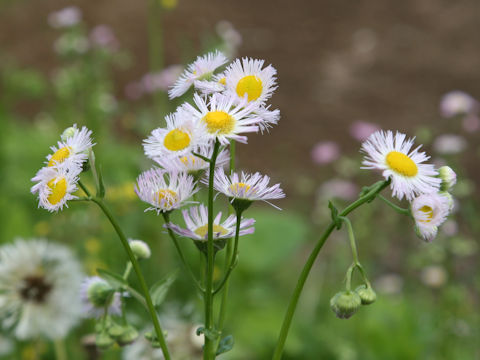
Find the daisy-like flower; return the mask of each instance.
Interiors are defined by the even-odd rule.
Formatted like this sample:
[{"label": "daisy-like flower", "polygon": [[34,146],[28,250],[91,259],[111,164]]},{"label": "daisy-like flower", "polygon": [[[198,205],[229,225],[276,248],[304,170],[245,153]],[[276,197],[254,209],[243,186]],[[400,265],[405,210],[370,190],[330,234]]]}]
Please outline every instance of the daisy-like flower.
[{"label": "daisy-like flower", "polygon": [[167,115],[165,119],[167,124],[166,128],[158,128],[152,131],[151,135],[143,143],[144,149],[146,156],[153,159],[167,157],[180,157],[189,154],[199,146],[207,143],[209,139],[206,132],[205,124],[193,120],[188,112],[180,108],[176,113]]},{"label": "daisy-like flower", "polygon": [[429,241],[433,240],[437,234],[438,228],[446,219],[450,211],[449,201],[447,197],[436,193],[429,194],[424,194],[417,197],[411,202],[411,209],[416,225],[416,229],[419,234],[424,240]]},{"label": "daisy-like flower", "polygon": [[[221,193],[232,199],[232,203],[236,200],[250,202],[259,200],[264,201],[277,208],[279,208],[267,201],[270,200],[284,198],[285,195],[279,184],[269,186],[270,179],[267,175],[263,176],[259,173],[251,174],[241,173],[241,175],[233,172],[231,176],[227,176],[222,168],[220,168],[215,171],[214,178],[214,188]],[[204,182],[207,183],[209,179],[205,179]]]},{"label": "daisy-like flower", "polygon": [[[210,163],[197,156],[191,154],[175,158],[160,157],[154,158],[158,165],[167,171],[186,172],[192,174],[209,169]],[[223,167],[230,161],[228,150],[224,149],[217,156],[215,167]],[[211,158],[213,151],[212,144],[207,146],[203,146],[197,149],[196,153],[207,158]]]},{"label": "daisy-like flower", "polygon": [[14,243],[0,246],[0,316],[3,327],[13,329],[15,336],[22,340],[42,336],[52,339],[64,338],[81,316],[81,306],[79,294],[79,289],[82,277],[81,267],[68,248],[39,239],[34,239],[27,241],[18,238]]},{"label": "daisy-like flower", "polygon": [[181,207],[199,189],[195,189],[194,178],[186,173],[172,172],[166,172],[162,169],[154,168],[141,173],[137,179],[137,183],[135,186],[135,191],[141,200],[152,205],[144,211],[153,210],[158,213],[170,211]]},{"label": "daisy-like flower", "polygon": [[254,113],[258,108],[258,104],[254,103],[246,104],[244,100],[237,105],[235,96],[230,95],[216,94],[212,95],[208,103],[201,97],[196,93],[193,98],[197,108],[187,103],[183,105],[183,109],[191,113],[198,121],[206,126],[207,135],[212,139],[216,138],[223,144],[228,144],[230,138],[243,143],[247,143],[247,137],[238,134],[249,132],[257,132],[259,127],[255,125],[262,120]]},{"label": "daisy-like flower", "polygon": [[261,120],[258,124],[259,128],[262,133],[266,130],[268,132],[270,128],[277,124],[280,118],[280,110],[276,109],[274,110],[270,110],[270,105],[266,106],[259,106],[259,107],[255,112],[255,113]]},{"label": "daisy-like flower", "polygon": [[276,69],[270,65],[264,67],[264,60],[257,60],[245,58],[241,60],[237,59],[228,66],[224,73],[225,76],[226,90],[234,94],[240,99],[246,98],[249,102],[257,102],[263,104],[271,97],[276,88]]},{"label": "daisy-like flower", "polygon": [[38,183],[31,187],[31,192],[34,194],[38,193],[39,202],[39,206],[52,212],[55,211],[62,210],[64,206],[68,206],[66,201],[78,198],[72,194],[77,190],[78,175],[81,169],[71,169],[63,166],[61,167],[45,167],[39,170],[35,177],[30,180]]},{"label": "daisy-like flower", "polygon": [[364,169],[378,169],[383,170],[383,175],[385,179],[391,178],[391,187],[393,195],[400,200],[404,197],[410,201],[417,195],[421,194],[430,193],[438,191],[441,181],[436,175],[439,175],[432,164],[424,164],[430,157],[423,152],[419,152],[420,146],[411,151],[414,139],[410,139],[406,140],[406,135],[397,132],[394,136],[393,131],[377,131],[370,136],[362,145],[361,149],[366,155],[362,163]]},{"label": "daisy-like flower", "polygon": [[83,307],[83,316],[89,318],[101,318],[105,313],[106,308],[109,315],[121,315],[121,297],[120,293],[114,291],[110,285],[103,279],[97,276],[92,276],[84,279],[81,285],[80,295]]},{"label": "daisy-like flower", "polygon": [[198,80],[194,82],[195,89],[204,95],[211,95],[211,94],[225,91],[226,87],[226,79],[224,74],[216,74],[218,75],[213,75],[212,80]]},{"label": "daisy-like flower", "polygon": [[196,80],[203,80],[209,78],[217,68],[225,64],[229,60],[221,53],[217,51],[215,52],[209,53],[203,56],[199,56],[192,64],[188,65],[187,69],[182,73],[168,93],[170,99],[184,95]]},{"label": "daisy-like flower", "polygon": [[[208,208],[202,204],[182,211],[184,220],[187,227],[186,229],[182,228],[175,224],[171,223],[164,225],[165,227],[170,228],[178,235],[200,241],[206,241],[208,238]],[[226,239],[235,236],[236,216],[232,214],[222,223],[221,220],[222,213],[219,211],[213,222],[213,236],[214,240],[221,239]],[[239,236],[253,233],[255,220],[253,219],[241,219]]]},{"label": "daisy-like flower", "polygon": [[76,123],[73,126],[65,130],[62,136],[62,141],[59,141],[56,147],[54,146],[50,148],[54,153],[47,156],[47,167],[57,166],[63,164],[67,166],[72,165],[76,167],[80,166],[84,162],[88,159],[88,150],[94,145],[91,136],[92,132],[85,127],[78,129]]}]

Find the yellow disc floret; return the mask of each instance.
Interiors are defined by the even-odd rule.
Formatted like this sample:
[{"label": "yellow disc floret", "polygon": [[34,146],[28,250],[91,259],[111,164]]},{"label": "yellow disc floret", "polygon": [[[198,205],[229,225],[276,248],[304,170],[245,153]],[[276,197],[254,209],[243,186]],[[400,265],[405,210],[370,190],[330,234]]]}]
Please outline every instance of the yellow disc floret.
[{"label": "yellow disc floret", "polygon": [[427,219],[423,220],[418,220],[420,221],[429,223],[433,217],[433,209],[429,206],[425,205],[419,209],[421,211],[425,213],[427,217]]},{"label": "yellow disc floret", "polygon": [[240,79],[236,87],[236,91],[238,95],[243,98],[245,94],[248,94],[248,101],[252,101],[258,99],[262,93],[263,85],[261,79],[256,76],[252,75],[248,75]]},{"label": "yellow disc floret", "polygon": [[48,163],[49,167],[53,166],[58,163],[62,163],[64,161],[69,157],[71,152],[69,147],[66,146],[59,149],[53,154]]},{"label": "yellow disc floret", "polygon": [[50,180],[47,184],[51,191],[50,195],[47,198],[48,202],[52,205],[56,205],[58,203],[63,199],[67,192],[67,182],[65,178],[61,178],[60,180],[54,179]]},{"label": "yellow disc floret", "polygon": [[184,149],[189,146],[190,142],[190,136],[188,133],[178,129],[173,129],[175,130],[172,130],[165,136],[164,141],[164,145],[168,150],[173,151],[179,151]]},{"label": "yellow disc floret", "polygon": [[396,151],[392,151],[387,154],[386,159],[387,164],[392,170],[401,175],[408,177],[414,177],[418,172],[418,168],[414,161],[406,155],[400,152]]},{"label": "yellow disc floret", "polygon": [[[220,225],[213,224],[213,231],[214,237],[216,237],[215,235],[219,234],[222,236],[227,234],[228,232],[229,231]],[[196,234],[202,238],[205,238],[208,234],[208,224],[206,224],[196,229],[194,232]]]},{"label": "yellow disc floret", "polygon": [[190,155],[186,156],[180,157],[180,161],[186,166],[190,165],[188,164],[195,165],[196,159],[194,156]]},{"label": "yellow disc floret", "polygon": [[235,123],[234,118],[227,113],[223,111],[211,111],[206,114],[203,119],[207,127],[208,132],[212,134],[217,134],[222,135],[231,133],[234,127]]},{"label": "yellow disc floret", "polygon": [[172,207],[178,200],[178,196],[176,192],[169,189],[161,189],[157,191],[156,196],[156,200],[159,205],[168,209]]},{"label": "yellow disc floret", "polygon": [[218,83],[219,83],[223,85],[226,85],[226,77],[224,77],[220,79],[219,78]]},{"label": "yellow disc floret", "polygon": [[246,192],[252,187],[250,185],[240,182],[239,183],[235,183],[231,184],[229,188],[233,193],[238,194],[242,189],[245,193]]}]

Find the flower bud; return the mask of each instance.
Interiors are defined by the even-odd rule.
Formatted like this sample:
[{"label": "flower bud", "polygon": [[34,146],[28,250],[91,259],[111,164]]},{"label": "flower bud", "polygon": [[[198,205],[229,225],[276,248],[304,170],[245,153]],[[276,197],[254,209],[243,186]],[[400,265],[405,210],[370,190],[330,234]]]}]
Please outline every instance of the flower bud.
[{"label": "flower bud", "polygon": [[138,259],[146,259],[150,258],[151,254],[151,252],[150,248],[147,243],[141,240],[129,240],[129,244],[131,248],[132,251],[137,258]]},{"label": "flower bud", "polygon": [[448,200],[449,211],[451,212],[453,210],[454,206],[454,201],[453,197],[449,192],[445,191],[440,191],[438,194],[447,198]]},{"label": "flower bud", "polygon": [[120,337],[126,332],[127,328],[128,327],[115,323],[113,325],[108,328],[108,333],[112,338],[116,339]]},{"label": "flower bud", "polygon": [[61,140],[64,142],[68,139],[74,136],[77,130],[77,128],[73,126],[64,130],[64,131],[61,135]]},{"label": "flower bud", "polygon": [[331,298],[330,302],[330,306],[332,310],[338,318],[345,319],[349,318],[357,311],[360,306],[362,302],[360,296],[356,292],[348,291],[341,291],[336,294]]},{"label": "flower bud", "polygon": [[133,342],[139,337],[139,333],[138,332],[133,326],[129,325],[127,325],[122,335],[120,335],[117,339],[118,344],[122,346],[125,345],[129,344]]},{"label": "flower bud", "polygon": [[361,300],[362,305],[367,305],[371,304],[375,302],[377,297],[375,291],[369,286],[363,285],[361,285],[357,287],[355,291],[359,296]]},{"label": "flower bud", "polygon": [[110,336],[107,331],[102,331],[96,335],[95,342],[97,347],[101,349],[107,349],[113,345],[115,341]]},{"label": "flower bud", "polygon": [[448,166],[443,166],[439,168],[439,176],[442,181],[441,186],[441,191],[447,191],[451,189],[456,183],[457,179],[456,178],[456,173]]},{"label": "flower bud", "polygon": [[95,307],[103,307],[109,305],[112,300],[113,296],[113,290],[108,283],[102,280],[91,283],[87,290],[87,295],[88,301],[92,303]]}]

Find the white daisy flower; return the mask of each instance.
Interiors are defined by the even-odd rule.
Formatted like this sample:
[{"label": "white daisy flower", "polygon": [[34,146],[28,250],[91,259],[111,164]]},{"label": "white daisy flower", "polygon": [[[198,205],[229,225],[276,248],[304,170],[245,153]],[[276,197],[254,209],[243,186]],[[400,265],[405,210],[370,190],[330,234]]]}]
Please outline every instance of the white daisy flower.
[{"label": "white daisy flower", "polygon": [[114,291],[110,285],[103,279],[97,276],[92,276],[84,279],[81,285],[80,295],[83,306],[83,316],[87,318],[99,318],[105,315],[106,308],[109,315],[121,315],[121,294]]},{"label": "white daisy flower", "polygon": [[226,79],[224,74],[217,74],[212,77],[212,80],[199,80],[195,81],[194,85],[196,90],[200,92],[203,95],[211,95],[211,94],[225,91],[226,87]]},{"label": "white daisy flower", "polygon": [[153,159],[167,157],[180,157],[188,154],[195,150],[198,146],[206,144],[209,139],[206,132],[205,124],[194,121],[189,113],[184,110],[180,109],[175,113],[165,116],[167,125],[166,128],[158,128],[152,131],[151,135],[143,142],[144,149],[146,156]]},{"label": "white daisy flower", "polygon": [[[172,171],[192,173],[209,169],[210,163],[194,155],[190,154],[181,157],[173,158],[162,157],[154,158],[158,165],[167,171]],[[223,167],[230,161],[228,150],[224,149],[218,154],[216,162],[216,167]],[[203,146],[197,149],[196,153],[207,158],[212,158],[213,148],[212,144],[207,146]]]},{"label": "white daisy flower", "polygon": [[[187,229],[182,228],[175,224],[170,223],[163,225],[167,228],[171,228],[177,234],[194,240],[205,241],[208,239],[208,208],[202,204],[182,211],[183,216]],[[231,238],[235,236],[236,220],[236,216],[232,214],[222,223],[221,222],[222,213],[219,211],[213,222],[213,236],[214,240]],[[239,236],[253,233],[255,220],[253,219],[241,219]]]},{"label": "white daisy flower", "polygon": [[440,186],[441,180],[435,176],[439,174],[432,164],[424,164],[430,157],[423,152],[419,152],[420,146],[411,151],[413,144],[413,139],[406,140],[406,135],[397,132],[394,136],[393,131],[377,131],[371,135],[362,145],[362,150],[366,155],[362,163],[364,165],[363,169],[378,169],[383,170],[383,175],[386,179],[391,178],[391,188],[394,196],[401,200],[404,196],[408,200],[412,200],[416,195],[428,193],[436,192]]},{"label": "white daisy flower", "polygon": [[[214,178],[214,188],[221,193],[234,200],[236,199],[240,200],[255,201],[262,200],[277,208],[279,208],[269,202],[266,200],[278,199],[286,197],[283,191],[280,187],[280,184],[276,184],[272,186],[268,186],[270,179],[267,175],[263,176],[259,173],[251,174],[247,174],[242,171],[241,175],[232,172],[231,176],[226,175],[223,169],[220,168],[215,171]],[[208,179],[204,179],[204,183],[208,183]]]},{"label": "white daisy flower", "polygon": [[247,143],[247,137],[238,134],[249,132],[258,132],[258,127],[256,125],[261,119],[253,113],[259,108],[256,103],[245,104],[245,100],[236,105],[236,98],[233,96],[225,96],[221,94],[215,94],[210,97],[208,103],[196,93],[193,98],[197,108],[187,103],[183,105],[183,109],[189,112],[200,122],[206,125],[207,134],[212,138],[217,138],[223,144],[228,144],[230,138],[243,143]]},{"label": "white daisy flower", "polygon": [[441,195],[436,193],[429,194],[424,194],[417,197],[411,202],[411,211],[416,223],[416,229],[423,239],[430,242],[436,236],[438,228],[446,219],[450,211],[449,201],[447,197]]},{"label": "white daisy flower", "polygon": [[270,105],[266,106],[268,107],[260,106],[255,112],[255,113],[261,120],[258,124],[259,128],[262,133],[266,130],[268,133],[268,131],[272,126],[277,124],[280,118],[280,110],[276,109],[274,110],[270,110]]},{"label": "white daisy flower", "polygon": [[257,60],[245,58],[241,60],[237,59],[228,66],[224,73],[226,81],[226,89],[230,92],[234,94],[240,99],[246,98],[249,102],[265,103],[272,95],[276,88],[276,70],[273,66],[269,65],[263,68],[264,60]]},{"label": "white daisy flower", "polygon": [[158,213],[170,211],[181,207],[194,193],[198,191],[195,187],[194,178],[186,173],[172,172],[166,172],[162,169],[152,168],[139,175],[135,187],[135,191],[141,200],[153,205],[144,211],[153,210]]},{"label": "white daisy flower", "polygon": [[81,315],[81,305],[78,291],[82,277],[81,267],[68,248],[39,239],[34,239],[27,241],[18,238],[14,243],[0,246],[0,318],[4,328],[12,328],[16,337],[22,340],[42,336],[52,339],[64,338],[70,330],[78,321]]},{"label": "white daisy flower", "polygon": [[67,201],[78,198],[72,194],[77,190],[78,175],[81,169],[76,169],[77,171],[63,167],[44,167],[38,171],[35,177],[31,179],[34,182],[38,182],[30,189],[33,194],[38,193],[39,202],[39,206],[52,212],[55,211],[62,210],[64,205],[68,208]]},{"label": "white daisy flower", "polygon": [[50,148],[54,153],[47,156],[47,166],[50,167],[62,164],[69,164],[77,167],[82,165],[82,163],[88,159],[88,150],[94,145],[91,136],[92,132],[85,127],[78,129],[76,123],[73,126],[65,130],[62,136],[62,141],[59,141],[56,147],[54,146]]},{"label": "white daisy flower", "polygon": [[196,80],[203,80],[209,78],[217,68],[225,64],[229,60],[220,52],[216,51],[216,52],[209,53],[203,56],[199,56],[192,64],[188,65],[186,69],[171,88],[168,93],[170,99],[184,95]]}]

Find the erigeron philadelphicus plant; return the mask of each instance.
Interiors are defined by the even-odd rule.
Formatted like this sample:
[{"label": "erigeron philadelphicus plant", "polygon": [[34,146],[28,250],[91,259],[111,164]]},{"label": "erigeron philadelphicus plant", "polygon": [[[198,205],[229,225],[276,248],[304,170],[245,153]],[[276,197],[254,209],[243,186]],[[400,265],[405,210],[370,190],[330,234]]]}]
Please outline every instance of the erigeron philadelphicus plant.
[{"label": "erigeron philadelphicus plant", "polygon": [[[137,177],[135,188],[138,197],[148,205],[147,209],[162,215],[165,228],[171,239],[184,269],[204,301],[204,324],[196,333],[204,335],[204,359],[213,359],[233,346],[232,336],[223,335],[227,307],[229,279],[239,260],[240,237],[254,232],[254,219],[243,217],[252,203],[259,200],[270,203],[285,196],[279,184],[272,185],[269,177],[259,173],[249,174],[235,170],[235,142],[247,143],[246,134],[259,131],[263,133],[279,122],[280,110],[271,110],[268,101],[277,87],[276,70],[262,60],[238,59],[227,65],[227,59],[219,51],[200,57],[185,70],[169,92],[170,99],[181,96],[194,87],[192,102],[186,102],[165,118],[166,125],[153,130],[143,143],[145,154],[157,164]],[[287,309],[272,359],[280,359],[297,303],[311,269],[324,243],[331,233],[345,225],[354,260],[346,272],[346,287],[330,299],[331,308],[339,318],[349,318],[363,305],[373,304],[376,295],[358,258],[353,227],[347,215],[360,206],[379,197],[399,213],[413,219],[416,234],[430,242],[452,208],[452,199],[448,192],[455,182],[455,173],[448,166],[438,170],[426,162],[430,158],[417,147],[413,149],[413,140],[398,132],[377,131],[362,144],[362,151],[365,155],[362,168],[381,170],[384,180],[363,188],[358,199],[339,212],[330,201],[331,222],[316,244],[304,266]],[[85,280],[83,298],[91,315],[100,319],[96,329],[98,347],[106,348],[116,342],[121,345],[133,341],[138,333],[126,320],[122,305],[122,295],[127,292],[140,301],[149,311],[155,330],[147,335],[153,346],[160,347],[166,359],[170,359],[167,342],[154,308],[162,302],[158,296],[172,281],[172,276],[148,289],[137,261],[151,256],[146,243],[128,240],[104,201],[105,187],[92,150],[91,134],[87,129],[74,127],[66,130],[57,146],[47,158],[47,163],[32,180],[38,183],[32,187],[32,192],[39,194],[39,206],[57,212],[70,200],[92,201],[100,207],[114,227],[129,257],[124,274],[120,276],[104,270],[98,274],[102,277]],[[183,251],[183,244],[177,237],[190,238],[205,258],[205,269],[193,269]],[[80,177],[87,168],[88,162],[97,187],[95,195],[81,182]],[[391,188],[393,197],[410,202],[409,208],[402,208],[379,194],[387,187]],[[225,266],[220,280],[214,282],[213,271],[219,252],[223,254]],[[139,279],[141,293],[132,288],[127,281],[132,268]],[[222,201],[232,207],[227,217],[214,211],[214,206]],[[170,222],[170,214],[181,207],[184,225]],[[206,186],[208,204],[199,204],[195,195]],[[355,270],[360,274],[362,282],[353,290],[352,281]],[[214,298],[220,298],[220,313],[214,317]],[[78,185],[86,196],[74,195]],[[204,281],[199,275],[203,271]]]}]

